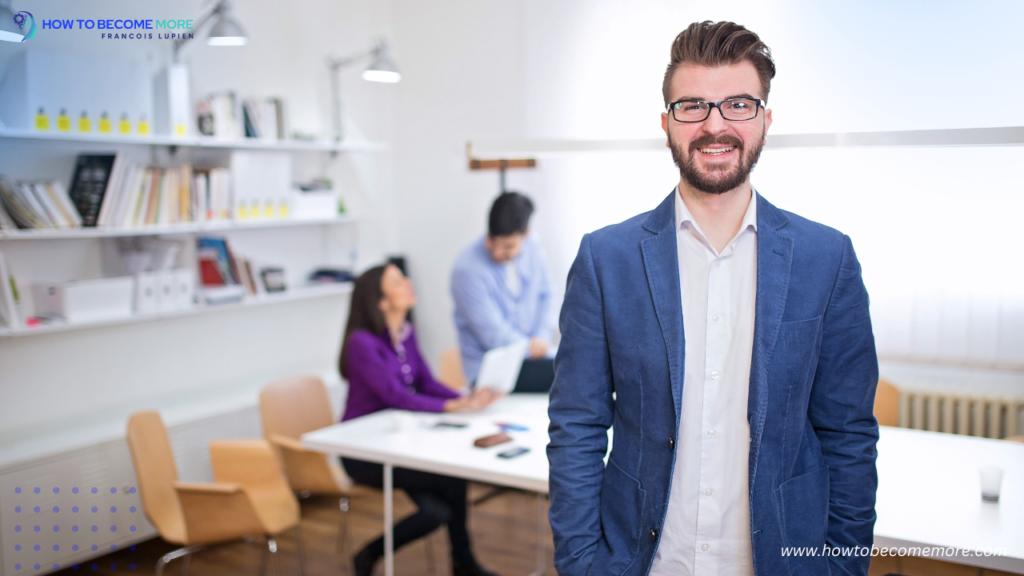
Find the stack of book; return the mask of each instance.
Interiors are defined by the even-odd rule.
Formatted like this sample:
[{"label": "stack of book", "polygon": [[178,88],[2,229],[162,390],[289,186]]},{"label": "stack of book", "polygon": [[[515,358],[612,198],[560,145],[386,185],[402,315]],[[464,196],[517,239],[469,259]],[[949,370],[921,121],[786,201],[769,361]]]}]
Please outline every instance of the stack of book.
[{"label": "stack of book", "polygon": [[70,229],[82,226],[82,220],[63,185],[56,181],[11,181],[0,174],[0,229],[5,230],[26,229]]}]

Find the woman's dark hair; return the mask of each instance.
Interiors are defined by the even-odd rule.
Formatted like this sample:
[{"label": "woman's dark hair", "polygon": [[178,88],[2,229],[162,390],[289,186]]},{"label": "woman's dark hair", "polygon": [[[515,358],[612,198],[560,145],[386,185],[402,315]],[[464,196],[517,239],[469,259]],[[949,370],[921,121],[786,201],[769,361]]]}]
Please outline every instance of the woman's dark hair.
[{"label": "woman's dark hair", "polygon": [[347,352],[350,338],[353,332],[360,330],[366,330],[374,334],[381,334],[387,327],[383,313],[380,308],[380,302],[383,297],[382,278],[388,265],[382,265],[367,270],[355,281],[351,301],[347,324],[345,329],[342,347],[339,360],[339,369],[342,376],[348,378],[347,370],[348,364]]},{"label": "woman's dark hair", "polygon": [[494,201],[489,214],[488,235],[493,238],[511,236],[515,234],[524,234],[528,227],[530,218],[534,210],[533,202],[526,196],[517,192],[510,191],[501,193]]}]

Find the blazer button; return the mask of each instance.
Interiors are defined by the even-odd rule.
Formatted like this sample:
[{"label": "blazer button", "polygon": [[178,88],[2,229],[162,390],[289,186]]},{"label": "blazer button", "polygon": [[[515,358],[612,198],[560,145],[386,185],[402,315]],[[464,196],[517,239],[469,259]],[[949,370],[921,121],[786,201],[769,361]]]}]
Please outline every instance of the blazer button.
[{"label": "blazer button", "polygon": [[655,529],[651,528],[650,530],[650,534],[653,542],[657,540],[657,533]]},{"label": "blazer button", "polygon": [[674,449],[674,439],[675,438],[669,437],[668,441],[670,448],[670,449]]}]

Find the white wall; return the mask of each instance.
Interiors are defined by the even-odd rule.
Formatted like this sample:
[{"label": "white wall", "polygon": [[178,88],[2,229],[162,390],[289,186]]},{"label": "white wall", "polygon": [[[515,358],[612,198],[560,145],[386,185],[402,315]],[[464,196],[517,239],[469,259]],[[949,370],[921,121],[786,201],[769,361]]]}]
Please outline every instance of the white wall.
[{"label": "white wall", "polygon": [[[106,419],[116,420],[133,410],[146,407],[164,409],[188,402],[254,389],[277,376],[298,371],[330,374],[334,369],[348,303],[345,295],[213,313],[163,321],[0,340],[0,447],[43,433]],[[265,0],[234,1],[235,15],[251,39],[243,49],[206,47],[204,30],[181,52],[190,69],[193,98],[231,88],[244,97],[285,97],[293,130],[325,137],[332,127],[327,59],[367,50],[376,38],[393,35],[389,2],[310,0],[287,6]],[[348,264],[350,250],[357,248],[360,267],[379,261],[398,248],[393,196],[392,152],[369,154],[344,154],[335,159],[319,153],[293,155],[296,179],[327,175],[338,184],[349,209],[362,219],[356,228],[321,229],[316,227],[237,232],[230,235],[239,251],[253,258],[278,258],[305,270],[317,264]],[[101,242],[93,240],[0,243],[20,282],[99,275]],[[154,72],[170,60],[170,41],[100,40],[98,31],[39,31],[38,38],[22,44],[0,43],[0,75],[20,50],[44,49],[145,62]],[[196,18],[210,3],[197,0],[136,3],[108,0],[84,3],[65,0],[15,1],[15,8],[31,10],[37,18]],[[387,142],[393,140],[394,86],[363,82],[357,65],[342,72],[343,97],[352,136]],[[60,178],[68,182],[74,155],[87,147],[4,141],[0,143],[0,171],[16,178]],[[81,86],[81,90],[113,90],[117,86]],[[135,149],[135,153],[147,156],[147,149]]]},{"label": "white wall", "polygon": [[[1008,1],[923,3],[734,2],[723,5],[691,1],[523,0],[484,4],[448,2],[443,9],[396,2],[395,27],[400,47],[417,46],[416,63],[426,62],[433,74],[401,84],[398,109],[412,109],[428,102],[431,120],[398,120],[398,165],[415,168],[402,174],[398,190],[402,250],[410,255],[420,296],[419,327],[430,358],[455,342],[446,269],[460,248],[483,232],[486,210],[496,191],[497,175],[469,173],[460,154],[462,141],[526,138],[602,139],[660,137],[661,83],[671,41],[690,21],[730,19],[747,25],[770,44],[778,67],[770,98],[774,134],[1024,125],[1024,107],[1000,104],[1024,89],[1016,64],[1024,55],[1015,26],[1024,16],[1024,5]],[[881,352],[889,357],[1016,368],[1024,367],[1024,273],[1013,248],[1021,246],[1014,222],[1024,196],[1015,166],[1024,165],[1024,147],[997,148],[785,150],[765,151],[753,184],[776,204],[838,228],[852,236],[865,270]],[[539,205],[534,227],[547,249],[558,295],[582,234],[654,207],[672,188],[679,177],[667,151],[659,153],[591,153],[541,159],[536,171],[510,172],[509,187],[529,193]],[[492,99],[502,104],[488,109],[482,102]]]}]

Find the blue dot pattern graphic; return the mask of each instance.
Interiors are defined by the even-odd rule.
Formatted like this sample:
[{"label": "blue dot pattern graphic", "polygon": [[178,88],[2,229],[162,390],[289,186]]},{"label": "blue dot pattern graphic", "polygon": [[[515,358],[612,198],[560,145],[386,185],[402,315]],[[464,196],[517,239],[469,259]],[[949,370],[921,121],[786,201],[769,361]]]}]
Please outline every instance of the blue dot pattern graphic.
[{"label": "blue dot pattern graphic", "polygon": [[[38,552],[42,551],[44,545],[52,548],[53,552],[61,552],[61,544],[55,544],[43,542],[40,544],[31,544],[32,550]],[[55,495],[60,495],[62,490],[58,487],[33,487],[31,492],[39,496],[45,490],[50,490]],[[47,507],[55,514],[61,514],[61,507],[57,505],[50,506],[47,502]],[[32,506],[31,508],[36,514],[44,513],[42,506]],[[138,490],[134,487],[127,487],[125,493],[136,494]],[[69,544],[71,551],[78,552],[80,548],[79,544]],[[14,545],[14,551],[22,552],[23,546],[20,542]],[[17,572],[27,567],[19,563],[14,564],[14,568]],[[34,563],[30,565],[35,570],[41,570],[44,564]],[[32,525],[33,532],[40,533],[43,527],[39,525]],[[101,545],[93,544],[88,548],[95,552],[99,551]],[[110,513],[114,514],[118,513],[118,506],[109,506]],[[60,532],[61,526],[56,524],[51,526],[54,533]],[[110,526],[110,533],[116,533],[119,527],[115,524]],[[136,525],[132,524],[127,527],[133,534],[138,529]],[[80,528],[77,524],[71,526],[71,532],[78,533]],[[93,487],[90,492],[95,495],[100,493],[100,487]],[[116,487],[111,487],[109,493],[116,496],[119,492]],[[99,533],[99,526],[93,524],[90,530],[94,533]],[[60,569],[60,564],[55,562],[49,565],[54,570]],[[15,526],[15,533],[23,533],[21,524]],[[22,505],[14,506],[15,513],[22,513]],[[79,513],[79,505],[71,506],[71,512]],[[132,513],[137,513],[137,507],[133,505],[127,509]],[[118,545],[109,545],[109,551],[118,551]],[[22,487],[15,487],[14,494],[22,494]],[[71,494],[79,494],[79,487],[72,487]],[[91,506],[92,513],[99,513],[99,506]],[[136,569],[136,564],[131,564],[127,566],[131,571]],[[92,570],[98,570],[99,564],[91,564]],[[110,570],[117,570],[117,564],[110,564]],[[77,571],[81,565],[75,563],[72,568]],[[136,545],[130,545],[129,550],[136,551]],[[45,558],[40,558],[40,562],[46,562]]]}]

